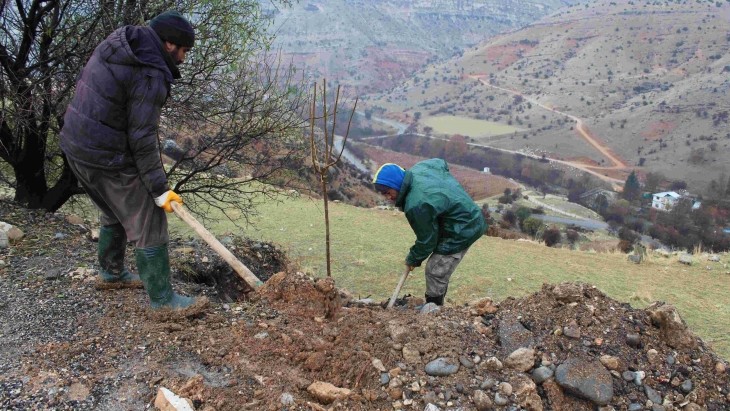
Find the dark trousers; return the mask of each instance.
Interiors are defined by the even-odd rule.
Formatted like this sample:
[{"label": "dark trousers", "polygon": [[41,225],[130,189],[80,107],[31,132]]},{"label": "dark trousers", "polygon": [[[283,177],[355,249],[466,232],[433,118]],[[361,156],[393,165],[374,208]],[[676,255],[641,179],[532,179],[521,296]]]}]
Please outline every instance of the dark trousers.
[{"label": "dark trousers", "polygon": [[124,228],[128,241],[135,243],[136,248],[145,248],[163,245],[168,242],[167,216],[163,209],[156,206],[153,198],[144,185],[135,170],[107,170],[89,167],[68,159],[70,167],[93,202],[101,210],[100,225],[105,226],[121,224]]}]

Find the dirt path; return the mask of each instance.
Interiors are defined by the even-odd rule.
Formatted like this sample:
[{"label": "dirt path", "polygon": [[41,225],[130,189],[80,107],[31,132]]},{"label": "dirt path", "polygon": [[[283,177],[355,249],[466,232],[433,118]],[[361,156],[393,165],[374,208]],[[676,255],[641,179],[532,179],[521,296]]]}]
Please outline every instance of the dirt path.
[{"label": "dirt path", "polygon": [[485,86],[515,95],[517,95],[534,104],[548,111],[567,117],[576,123],[576,130],[582,138],[599,152],[613,164],[608,167],[598,167],[589,165],[579,162],[559,160],[550,160],[555,162],[564,164],[582,170],[610,183],[615,190],[622,190],[623,181],[606,175],[601,173],[601,171],[623,171],[628,169],[627,164],[615,154],[607,147],[598,141],[592,134],[582,119],[568,113],[563,112],[542,103],[518,91],[490,84],[489,81],[484,79],[485,75],[470,75],[469,77],[477,80]]}]

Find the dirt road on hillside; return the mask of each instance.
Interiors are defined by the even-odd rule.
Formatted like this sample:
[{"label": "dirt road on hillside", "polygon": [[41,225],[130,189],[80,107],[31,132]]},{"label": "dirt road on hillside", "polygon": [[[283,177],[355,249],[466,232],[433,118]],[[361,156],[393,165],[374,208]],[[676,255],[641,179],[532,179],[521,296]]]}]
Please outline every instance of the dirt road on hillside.
[{"label": "dirt road on hillside", "polygon": [[517,91],[491,84],[486,80],[484,75],[470,75],[469,77],[477,80],[484,85],[501,91],[520,96],[531,103],[551,112],[567,117],[576,123],[576,130],[580,136],[603,156],[613,164],[607,167],[598,167],[575,161],[551,160],[560,163],[582,170],[610,183],[615,190],[621,190],[623,186],[623,180],[605,175],[605,171],[618,172],[628,171],[627,163],[620,158],[608,147],[599,142],[592,134],[582,119],[568,113],[563,112],[544,104]]}]

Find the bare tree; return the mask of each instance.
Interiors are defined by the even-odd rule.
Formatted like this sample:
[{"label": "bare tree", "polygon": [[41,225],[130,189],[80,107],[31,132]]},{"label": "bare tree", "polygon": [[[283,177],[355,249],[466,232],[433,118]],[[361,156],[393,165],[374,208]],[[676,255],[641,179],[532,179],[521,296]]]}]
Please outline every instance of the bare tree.
[{"label": "bare tree", "polygon": [[174,87],[163,113],[160,136],[170,158],[169,178],[175,190],[183,194],[192,211],[199,215],[212,206],[222,210],[237,209],[238,213],[228,217],[246,216],[259,194],[272,195],[277,191],[269,183],[286,186],[289,181],[282,169],[302,164],[303,152],[301,135],[306,98],[293,69],[269,54],[272,38],[266,31],[269,22],[257,0],[164,0],[139,2],[134,0],[18,0],[0,7],[0,158],[10,167],[0,167],[0,179],[15,189],[15,200],[28,207],[55,210],[80,190],[58,146],[58,135],[66,105],[72,95],[77,75],[98,43],[116,28],[126,24],[142,24],[164,10],[177,9],[189,17],[196,30],[196,44],[181,70],[183,77]]},{"label": "bare tree", "polygon": [[[351,122],[357,106],[356,98],[348,123],[346,132],[343,138],[342,144],[338,153],[335,144],[335,136],[337,113],[340,96],[340,86],[337,87],[334,105],[332,111],[328,113],[326,80],[323,80],[322,89],[322,116],[317,116],[317,83],[314,84],[313,95],[310,111],[310,138],[312,167],[319,176],[324,207],[324,212],[326,236],[326,258],[327,276],[331,277],[330,231],[329,222],[328,193],[328,177],[330,168],[339,162],[345,147]],[[318,119],[322,122],[323,137],[321,141],[316,140],[315,125]],[[323,145],[323,149],[318,148]]]}]

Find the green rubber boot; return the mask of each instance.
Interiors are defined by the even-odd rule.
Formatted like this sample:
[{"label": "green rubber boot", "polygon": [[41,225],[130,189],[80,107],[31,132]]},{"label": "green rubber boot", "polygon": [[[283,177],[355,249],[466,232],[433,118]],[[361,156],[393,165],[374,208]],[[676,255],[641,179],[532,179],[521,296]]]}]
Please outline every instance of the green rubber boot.
[{"label": "green rubber boot", "polygon": [[168,249],[166,244],[161,246],[144,248],[135,250],[135,255],[140,276],[146,290],[150,299],[151,308],[155,310],[163,308],[170,308],[175,310],[187,308],[194,303],[194,299],[190,297],[179,295],[173,291],[170,280],[170,270]]},{"label": "green rubber boot", "polygon": [[98,259],[100,267],[99,273],[101,280],[96,288],[142,288],[143,286],[139,276],[128,271],[124,266],[125,250],[127,239],[124,229],[121,224],[100,227],[98,243]]}]

